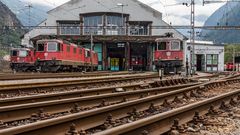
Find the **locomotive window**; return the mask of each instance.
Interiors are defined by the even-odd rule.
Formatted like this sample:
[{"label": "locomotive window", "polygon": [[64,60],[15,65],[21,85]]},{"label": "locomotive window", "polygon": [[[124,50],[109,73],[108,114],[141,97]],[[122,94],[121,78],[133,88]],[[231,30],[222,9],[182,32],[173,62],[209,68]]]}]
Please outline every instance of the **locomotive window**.
[{"label": "locomotive window", "polygon": [[70,46],[67,46],[67,52],[70,52]]},{"label": "locomotive window", "polygon": [[173,41],[171,44],[171,50],[180,50],[180,43],[176,41]]},{"label": "locomotive window", "polygon": [[86,50],[85,53],[85,57],[90,57],[90,51]]},{"label": "locomotive window", "polygon": [[29,52],[20,50],[19,53],[19,57],[25,57],[29,54],[27,53]]},{"label": "locomotive window", "polygon": [[166,42],[159,42],[158,45],[158,50],[166,50],[167,44]]},{"label": "locomotive window", "polygon": [[82,52],[82,49],[79,49],[79,53],[81,56]]},{"label": "locomotive window", "polygon": [[75,54],[77,53],[77,49],[75,47],[74,50],[73,50]]},{"label": "locomotive window", "polygon": [[27,56],[31,56],[31,52],[29,51],[27,51]]},{"label": "locomotive window", "polygon": [[11,51],[11,56],[17,56],[18,51],[14,50]]},{"label": "locomotive window", "polygon": [[38,44],[37,47],[37,49],[35,50],[40,51],[44,51],[44,44]]},{"label": "locomotive window", "polygon": [[48,44],[47,49],[48,47],[48,52],[53,52],[60,51],[60,45],[58,43],[54,42],[48,42],[47,46]]}]

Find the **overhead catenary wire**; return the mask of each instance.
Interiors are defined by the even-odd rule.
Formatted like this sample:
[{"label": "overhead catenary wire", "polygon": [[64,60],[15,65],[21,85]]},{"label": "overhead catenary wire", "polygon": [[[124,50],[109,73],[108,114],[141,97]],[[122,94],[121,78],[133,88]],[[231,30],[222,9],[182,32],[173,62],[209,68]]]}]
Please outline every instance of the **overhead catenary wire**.
[{"label": "overhead catenary wire", "polygon": [[[37,29],[53,29],[62,28],[59,26],[46,26],[48,25],[44,26],[22,26],[18,25],[8,26],[5,25],[5,26],[0,27],[0,30],[16,29],[20,28],[21,29],[27,29],[29,27]],[[240,26],[233,26],[227,25],[229,26],[194,26],[195,29],[201,29],[218,30],[240,30]],[[190,25],[166,25],[168,26],[164,25],[157,25],[150,27],[153,29],[192,29],[192,26]],[[82,28],[93,28],[97,29],[99,27],[97,26],[85,26]],[[65,26],[63,27],[68,28],[78,27],[80,26]],[[107,26],[101,28],[105,29],[110,28]],[[126,28],[124,27],[119,26],[118,28],[120,29],[121,28]]]}]

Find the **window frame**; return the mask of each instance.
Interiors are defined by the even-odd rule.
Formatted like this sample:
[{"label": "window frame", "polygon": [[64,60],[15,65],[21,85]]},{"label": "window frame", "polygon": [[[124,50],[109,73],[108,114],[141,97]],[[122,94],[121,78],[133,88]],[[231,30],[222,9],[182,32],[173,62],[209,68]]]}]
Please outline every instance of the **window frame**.
[{"label": "window frame", "polygon": [[[16,57],[18,56],[18,50],[11,50],[11,56]],[[13,53],[14,52],[16,53]],[[16,55],[13,55],[14,54]]]},{"label": "window frame", "polygon": [[[170,47],[169,50],[172,50],[172,51],[180,51],[181,50],[181,46],[180,45],[182,45],[180,44],[180,41],[171,41]],[[174,49],[172,47],[173,47],[173,43],[178,43],[178,48]],[[175,47],[177,47],[175,46]],[[175,44],[176,45],[176,44]]]},{"label": "window frame", "polygon": [[[60,44],[58,42],[50,41],[52,42],[48,42],[47,45],[47,52],[60,52]],[[55,43],[55,50],[49,50],[49,43]]]},{"label": "window frame", "polygon": [[77,48],[75,46],[73,49],[73,53],[76,54],[77,52]]},{"label": "window frame", "polygon": [[[36,48],[36,52],[44,52],[45,50],[45,44],[43,43],[38,43]],[[39,45],[43,45],[43,50],[39,51]]]},{"label": "window frame", "polygon": [[[28,54],[27,50],[19,50],[18,53],[18,57],[27,57],[28,55]],[[22,52],[26,53],[23,55],[21,55]]]},{"label": "window frame", "polygon": [[[164,41],[162,42],[158,42],[157,45],[157,51],[166,51],[167,49],[167,43],[169,43]],[[160,43],[166,43],[164,44],[165,48],[164,46],[165,49],[159,49],[164,47],[159,47],[163,44]]]}]

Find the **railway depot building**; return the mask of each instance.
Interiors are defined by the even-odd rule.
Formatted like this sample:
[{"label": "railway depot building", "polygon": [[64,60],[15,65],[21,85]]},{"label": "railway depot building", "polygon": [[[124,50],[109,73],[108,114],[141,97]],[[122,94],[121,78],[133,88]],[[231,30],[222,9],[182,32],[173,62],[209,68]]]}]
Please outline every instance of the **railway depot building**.
[{"label": "railway depot building", "polygon": [[[194,60],[195,67],[195,71],[212,72],[220,72],[224,71],[224,45],[222,44],[216,44],[211,41],[195,41],[195,62]],[[193,45],[191,45],[190,41],[187,41],[187,46],[185,49],[185,54],[188,61],[190,64],[191,54],[191,50],[193,49]]]},{"label": "railway depot building", "polygon": [[[183,44],[185,43],[186,37],[174,29],[160,29],[154,26],[170,26],[162,20],[162,15],[161,13],[142,3],[137,0],[123,0],[119,1],[115,0],[72,0],[49,11],[47,18],[37,27],[25,34],[21,44],[26,45],[31,41],[34,45],[37,40],[43,39],[56,38],[64,39],[82,46],[84,47],[91,48],[91,35],[93,35],[93,48],[98,54],[99,63],[98,70],[127,70],[131,69],[136,70],[154,70],[155,68],[153,64],[154,58],[154,53],[156,46],[155,40],[162,37],[166,33],[173,33],[174,37],[181,39]],[[140,60],[142,64],[139,64]]]}]

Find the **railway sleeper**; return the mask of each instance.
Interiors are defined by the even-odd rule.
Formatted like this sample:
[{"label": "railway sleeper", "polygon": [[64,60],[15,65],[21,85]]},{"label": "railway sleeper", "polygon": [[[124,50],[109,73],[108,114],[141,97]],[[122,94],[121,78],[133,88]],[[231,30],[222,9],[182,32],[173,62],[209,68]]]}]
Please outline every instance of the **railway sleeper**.
[{"label": "railway sleeper", "polygon": [[[236,105],[240,102],[239,98],[238,100],[239,94],[237,98],[231,98],[227,105],[227,103],[225,101],[221,102],[219,109],[215,108],[212,104],[209,108],[207,113],[202,115],[198,112],[195,112],[195,113],[192,119],[188,124],[184,124],[180,125],[179,123],[180,123],[179,119],[175,119],[173,122],[173,124],[170,130],[169,135],[175,135],[177,134],[189,132],[190,133],[195,132],[195,133],[199,132],[201,128],[200,125],[205,126],[221,126],[219,127],[227,126],[226,124],[212,121],[209,121],[208,116],[213,117],[221,115],[225,112],[230,112],[232,107],[236,107]],[[225,116],[225,117],[229,117],[229,115],[233,115],[230,113]]]},{"label": "railway sleeper", "polygon": [[[182,101],[180,100],[187,101],[182,99],[184,99],[184,97],[181,98],[177,96],[173,99],[175,100],[168,101],[170,100],[165,99],[161,105],[154,105],[154,103],[150,103],[148,109],[144,110],[137,110],[137,109],[135,106],[132,110],[132,111],[127,113],[127,116],[121,118],[115,119],[113,119],[111,115],[110,119],[111,118],[110,120],[108,116],[105,121],[102,125],[101,125],[85,130],[86,132],[90,134],[103,131],[115,127],[125,124],[133,122],[150,116],[154,115],[171,110],[177,107],[177,104],[182,104],[183,102],[179,102],[179,100]],[[147,133],[145,132],[144,132],[142,133]]]},{"label": "railway sleeper", "polygon": [[[166,100],[163,100],[169,102],[167,107],[169,107],[169,103],[170,105],[174,103]],[[163,102],[163,104],[164,104],[164,103]]]}]

